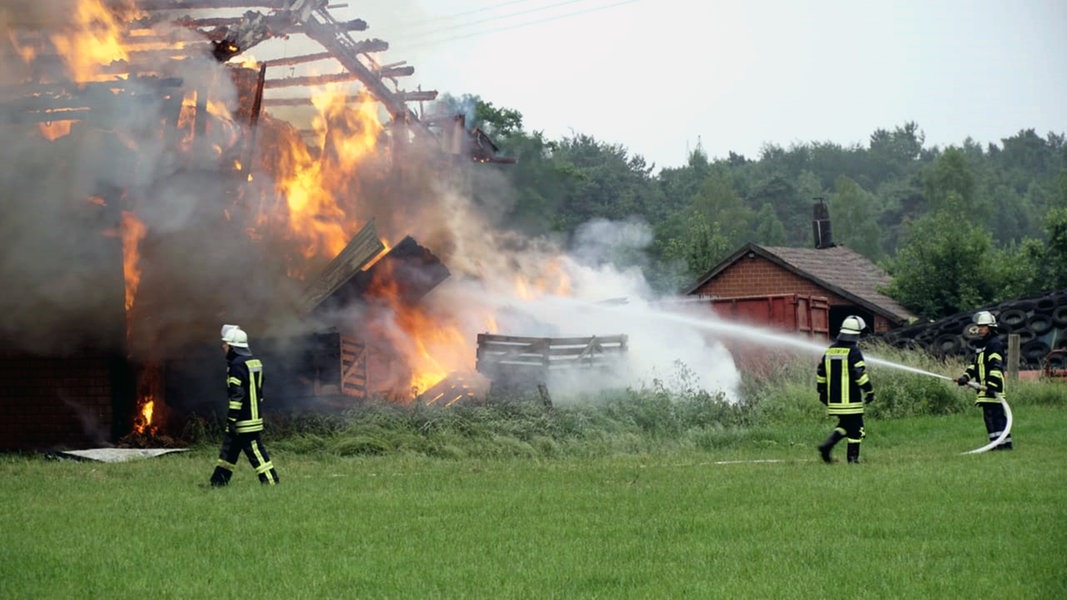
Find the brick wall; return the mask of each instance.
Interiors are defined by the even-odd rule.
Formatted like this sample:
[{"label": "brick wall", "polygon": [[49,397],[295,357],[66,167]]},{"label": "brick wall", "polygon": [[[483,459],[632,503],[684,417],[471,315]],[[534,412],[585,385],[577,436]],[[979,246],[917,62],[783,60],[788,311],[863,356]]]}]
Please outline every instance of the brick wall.
[{"label": "brick wall", "polygon": [[0,355],[0,450],[15,450],[95,447],[105,443],[112,437],[114,405],[113,382],[114,360],[110,357],[101,355],[58,358],[5,353]]},{"label": "brick wall", "polygon": [[[795,293],[804,295],[826,296],[832,312],[834,330],[842,317],[834,307],[841,307],[844,312],[849,312],[848,307],[855,306],[852,302],[754,253],[751,257],[742,257],[695,291],[693,295],[705,295],[725,298]],[[861,316],[874,317],[867,322],[874,332],[884,332],[892,328],[890,324],[884,317],[870,314],[861,309]]]},{"label": "brick wall", "polygon": [[724,297],[736,297],[794,293],[805,295],[826,296],[830,305],[851,304],[847,300],[785,269],[758,255],[752,257],[743,257],[728,267],[716,277],[698,289],[694,294]]}]

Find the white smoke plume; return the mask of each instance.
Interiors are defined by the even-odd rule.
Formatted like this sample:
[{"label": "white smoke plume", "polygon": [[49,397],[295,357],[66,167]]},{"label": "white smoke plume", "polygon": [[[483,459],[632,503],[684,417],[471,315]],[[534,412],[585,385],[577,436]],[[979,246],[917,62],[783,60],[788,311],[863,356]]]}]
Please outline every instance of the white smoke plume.
[{"label": "white smoke plume", "polygon": [[[306,322],[294,308],[308,281],[330,258],[300,259],[290,239],[256,230],[258,212],[284,208],[270,171],[254,171],[254,182],[219,166],[220,156],[237,153],[251,139],[260,162],[292,128],[266,114],[255,137],[245,124],[217,121],[195,135],[191,149],[160,133],[175,121],[181,97],[165,98],[159,81],[124,82],[124,93],[93,97],[94,110],[58,139],[47,141],[27,114],[37,86],[73,86],[61,61],[28,52],[25,42],[72,28],[68,2],[20,0],[0,6],[0,31],[14,26],[22,33],[0,41],[0,190],[0,278],[8,287],[0,298],[0,339],[6,346],[53,354],[85,347],[113,350],[130,343],[135,354],[179,352],[190,344],[214,344],[221,322],[240,322],[255,340],[323,324]],[[732,396],[739,379],[728,352],[703,334],[657,317],[662,311],[638,268],[618,269],[616,258],[643,252],[652,238],[648,227],[638,222],[596,222],[585,225],[572,240],[522,237],[502,219],[516,199],[500,172],[454,157],[454,168],[446,168],[440,149],[422,135],[400,155],[370,157],[344,176],[338,200],[350,225],[374,220],[383,238],[393,244],[408,235],[433,252],[450,269],[451,277],[421,300],[428,319],[453,326],[463,340],[423,339],[412,333],[387,306],[353,306],[344,317],[353,328],[398,357],[423,349],[449,370],[473,370],[475,336],[493,329],[505,335],[585,337],[624,334],[630,338],[626,366],[604,381],[581,377],[586,387],[637,387],[657,380],[670,383],[686,370],[685,384]],[[240,108],[239,95],[226,68],[205,54],[155,65],[160,77],[181,81],[181,90],[203,89],[232,112]],[[123,212],[133,212],[148,230],[140,246],[142,277],[133,308],[138,336],[127,340],[120,230]],[[389,371],[386,359],[378,380],[399,386],[405,370]],[[554,397],[578,390],[575,381],[555,381]],[[612,310],[612,303],[626,299],[626,313]],[[172,35],[189,37],[192,33],[176,27]]]}]

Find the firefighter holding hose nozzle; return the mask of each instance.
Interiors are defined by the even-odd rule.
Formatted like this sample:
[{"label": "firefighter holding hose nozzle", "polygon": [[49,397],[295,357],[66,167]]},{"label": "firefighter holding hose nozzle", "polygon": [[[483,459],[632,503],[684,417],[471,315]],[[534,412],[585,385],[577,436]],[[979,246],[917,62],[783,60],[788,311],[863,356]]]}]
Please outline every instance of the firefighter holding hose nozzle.
[{"label": "firefighter holding hose nozzle", "polygon": [[861,332],[867,327],[862,317],[851,315],[843,320],[836,340],[825,352],[817,367],[816,385],[820,401],[827,406],[828,415],[839,417],[837,425],[826,440],[817,447],[823,462],[832,463],[831,450],[842,439],[847,439],[847,463],[854,464],[859,462],[860,445],[865,435],[863,417],[865,405],[874,400],[873,387],[868,376],[863,355],[857,344]]},{"label": "firefighter holding hose nozzle", "polygon": [[[1001,398],[1004,391],[1003,360],[1003,345],[997,333],[997,323],[993,314],[988,311],[978,311],[972,319],[978,330],[978,338],[973,344],[976,349],[976,355],[962,376],[956,379],[956,383],[962,387],[973,381],[977,385],[976,405],[981,406],[990,444],[1002,436],[1007,425],[1007,416]],[[1010,431],[993,450],[1011,450],[1013,446]]]}]

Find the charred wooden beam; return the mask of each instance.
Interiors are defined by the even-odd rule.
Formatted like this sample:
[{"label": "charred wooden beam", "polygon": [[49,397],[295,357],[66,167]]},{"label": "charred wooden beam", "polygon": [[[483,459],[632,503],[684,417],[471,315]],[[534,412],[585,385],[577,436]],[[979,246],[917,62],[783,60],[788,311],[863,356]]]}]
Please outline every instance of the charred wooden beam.
[{"label": "charred wooden beam", "polygon": [[[289,97],[285,98],[267,98],[263,99],[263,106],[308,106],[313,105],[313,101],[311,97]],[[357,94],[345,95],[345,102],[356,102],[365,100],[365,96]]]},{"label": "charred wooden beam", "polygon": [[427,91],[420,90],[416,91],[403,91],[397,92],[398,97],[405,101],[432,101],[437,98],[438,92],[436,91]]},{"label": "charred wooden beam", "polygon": [[[359,59],[360,50],[356,47],[356,43],[350,36],[331,27],[329,22],[319,20],[331,18],[323,10],[316,15],[311,15],[304,23],[304,33],[332,53],[343,66],[358,77],[367,88],[387,109],[395,120],[413,123],[419,123],[417,116],[408,108],[404,101],[391,91],[379,77]],[[415,130],[429,135],[433,136],[424,126]]]},{"label": "charred wooden beam", "polygon": [[287,8],[292,0],[140,0],[136,3],[138,9],[149,11],[164,10],[185,10],[208,9],[239,8],[247,8],[282,9]]},{"label": "charred wooden beam", "polygon": [[408,236],[366,269],[357,273],[341,285],[315,308],[317,312],[339,310],[349,306],[356,306],[373,301],[374,289],[389,289],[389,294],[410,307],[451,275],[449,271],[432,252],[418,244],[414,239]]},{"label": "charred wooden beam", "polygon": [[311,76],[291,77],[273,79],[269,79],[265,81],[265,88],[272,89],[290,87],[318,86],[336,83],[361,80],[358,76],[349,72],[339,73]]},{"label": "charred wooden beam", "polygon": [[415,70],[413,66],[406,66],[402,67],[389,67],[380,69],[378,73],[380,77],[389,78],[408,76],[412,75]]},{"label": "charred wooden beam", "polygon": [[333,54],[326,52],[311,54],[266,60],[261,62],[269,67],[286,66],[333,59]]},{"label": "charred wooden beam", "polygon": [[336,292],[374,258],[384,250],[385,246],[378,237],[374,220],[370,220],[352,239],[340,253],[327,265],[311,287],[305,292],[301,305],[305,312],[311,311]]}]

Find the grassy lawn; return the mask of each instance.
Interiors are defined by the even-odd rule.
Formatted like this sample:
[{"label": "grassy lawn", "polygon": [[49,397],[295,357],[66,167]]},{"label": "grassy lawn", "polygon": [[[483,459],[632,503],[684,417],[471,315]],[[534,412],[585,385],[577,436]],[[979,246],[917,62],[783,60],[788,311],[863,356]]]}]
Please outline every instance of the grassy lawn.
[{"label": "grassy lawn", "polygon": [[353,456],[274,450],[283,484],[263,489],[244,462],[229,489],[205,488],[216,450],[206,444],[186,453],[116,464],[12,456],[0,457],[0,598],[584,598],[1067,598],[1066,411],[1054,405],[1016,409],[1016,451],[963,456],[960,452],[980,446],[985,436],[979,412],[870,422],[861,465],[821,464],[814,449],[832,423],[779,429],[722,451],[685,448],[591,457],[447,459],[413,455]]}]

